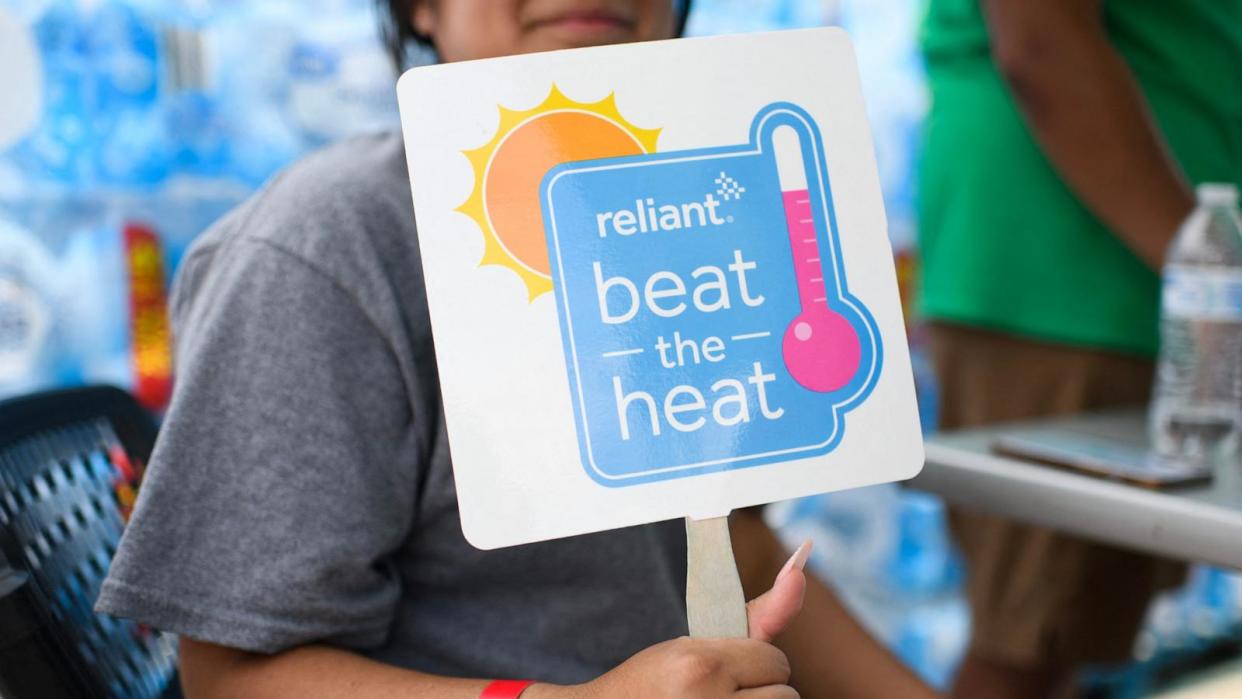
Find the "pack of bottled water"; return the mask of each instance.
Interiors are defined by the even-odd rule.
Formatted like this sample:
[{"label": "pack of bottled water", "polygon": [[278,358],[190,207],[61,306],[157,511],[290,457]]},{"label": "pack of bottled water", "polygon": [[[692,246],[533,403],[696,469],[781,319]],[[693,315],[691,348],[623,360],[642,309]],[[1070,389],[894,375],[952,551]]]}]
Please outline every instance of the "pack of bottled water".
[{"label": "pack of bottled water", "polygon": [[7,152],[5,157],[34,183],[154,189],[177,175],[235,180],[250,188],[306,150],[356,132],[393,127],[396,122],[393,70],[379,41],[372,4],[363,0],[274,0],[262,3],[185,0],[5,0],[0,12],[24,26],[37,49],[42,92],[42,114],[33,130]]},{"label": "pack of bottled water", "polygon": [[[12,221],[0,217],[0,397],[56,386],[86,383],[105,383],[128,387],[154,409],[165,403],[172,366],[165,314],[162,261],[155,236],[138,237],[118,224],[106,224],[94,219],[80,219],[60,236],[38,236]],[[153,391],[152,380],[161,385]]]},{"label": "pack of bottled water", "polygon": [[[0,0],[0,90],[7,96],[0,120],[0,397],[61,385],[101,381],[128,387],[157,408],[166,389],[158,379],[169,372],[165,341],[149,316],[166,295],[166,284],[191,240],[281,168],[309,150],[356,133],[396,127],[394,71],[381,44],[371,0],[212,0]],[[160,293],[152,293],[153,268]]]},{"label": "pack of bottled water", "polygon": [[949,537],[944,504],[939,498],[890,483],[769,506],[765,514],[790,550],[806,538],[815,542],[808,568],[830,584],[865,627],[930,684],[946,689],[965,651],[969,635],[969,611],[962,594],[963,564]]}]

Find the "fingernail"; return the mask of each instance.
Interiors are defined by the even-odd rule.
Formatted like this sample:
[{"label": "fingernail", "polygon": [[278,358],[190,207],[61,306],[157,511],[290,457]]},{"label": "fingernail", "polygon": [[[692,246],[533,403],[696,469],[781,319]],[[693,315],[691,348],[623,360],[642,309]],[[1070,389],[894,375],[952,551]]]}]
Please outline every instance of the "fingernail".
[{"label": "fingernail", "polygon": [[791,569],[796,568],[799,570],[803,570],[808,559],[812,546],[812,540],[806,539],[802,543],[795,551],[779,572],[777,578],[778,581],[787,574]]}]

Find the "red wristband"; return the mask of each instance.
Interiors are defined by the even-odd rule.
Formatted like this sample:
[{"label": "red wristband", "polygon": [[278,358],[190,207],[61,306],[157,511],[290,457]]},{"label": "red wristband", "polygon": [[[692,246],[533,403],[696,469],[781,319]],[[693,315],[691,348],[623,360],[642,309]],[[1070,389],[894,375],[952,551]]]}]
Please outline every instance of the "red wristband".
[{"label": "red wristband", "polygon": [[479,699],[518,699],[523,692],[535,682],[531,680],[497,680],[492,682],[484,688],[479,696]]}]

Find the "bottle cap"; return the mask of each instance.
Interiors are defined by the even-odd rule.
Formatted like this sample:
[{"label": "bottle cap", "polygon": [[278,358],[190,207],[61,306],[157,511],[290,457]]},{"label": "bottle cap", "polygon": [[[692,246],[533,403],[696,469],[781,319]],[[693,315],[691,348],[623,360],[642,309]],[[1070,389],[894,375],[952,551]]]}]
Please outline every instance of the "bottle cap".
[{"label": "bottle cap", "polygon": [[1199,185],[1196,190],[1199,203],[1208,206],[1235,206],[1238,201],[1239,192],[1237,187],[1230,183],[1204,183]]}]

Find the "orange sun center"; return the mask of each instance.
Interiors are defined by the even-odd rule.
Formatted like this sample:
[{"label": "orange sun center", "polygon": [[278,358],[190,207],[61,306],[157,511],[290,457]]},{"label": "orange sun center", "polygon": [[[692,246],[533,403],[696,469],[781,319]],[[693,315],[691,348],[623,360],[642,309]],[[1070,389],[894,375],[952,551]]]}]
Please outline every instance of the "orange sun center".
[{"label": "orange sun center", "polygon": [[611,157],[640,154],[644,149],[630,133],[610,120],[595,114],[571,111],[545,113],[514,129],[497,148],[489,166],[484,186],[483,198],[488,218],[497,238],[513,258],[529,269],[543,275],[550,274],[548,252],[544,235],[541,204],[538,193],[542,179],[551,168],[562,163]]}]

